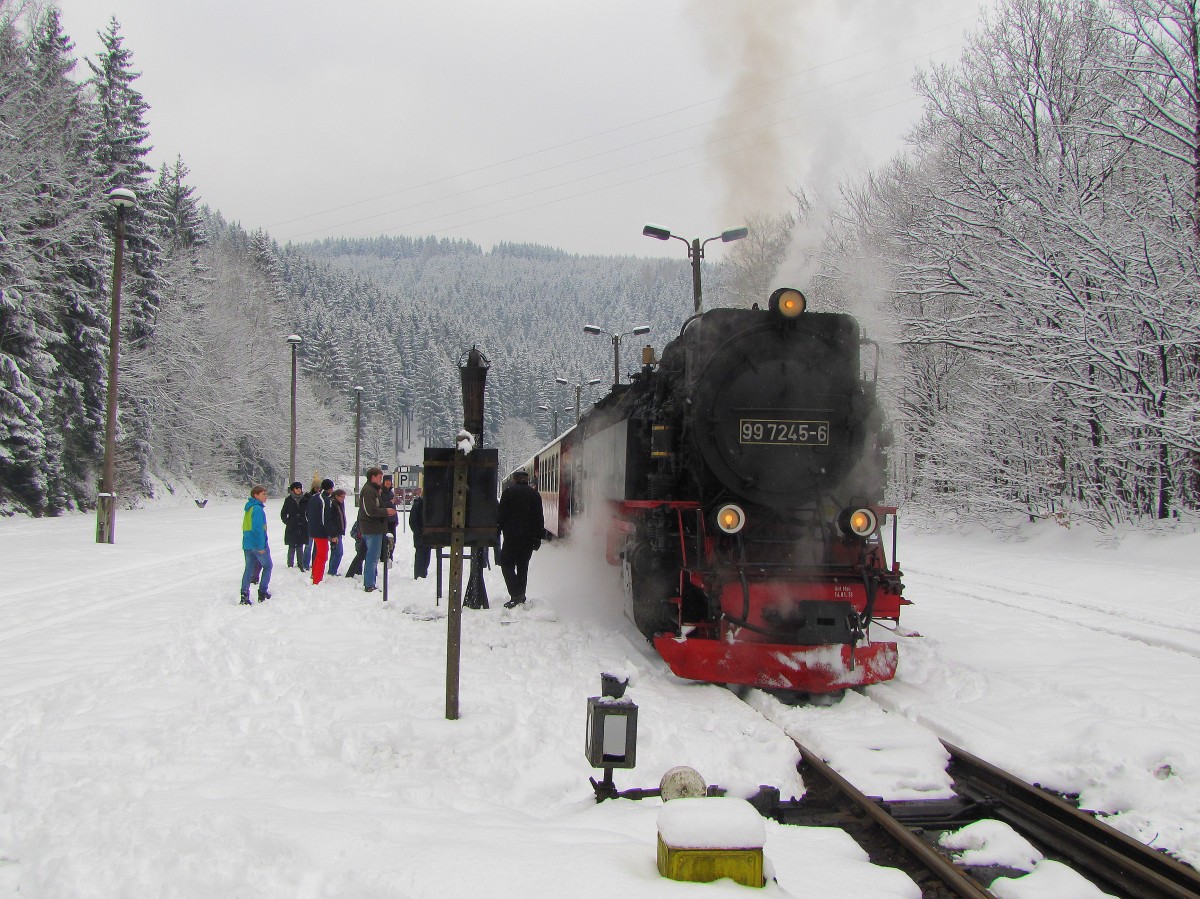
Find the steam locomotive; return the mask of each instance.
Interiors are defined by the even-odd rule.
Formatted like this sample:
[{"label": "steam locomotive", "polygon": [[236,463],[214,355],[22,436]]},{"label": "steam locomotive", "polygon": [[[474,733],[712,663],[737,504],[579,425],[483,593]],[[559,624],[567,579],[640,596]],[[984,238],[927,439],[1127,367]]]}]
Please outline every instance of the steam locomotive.
[{"label": "steam locomotive", "polygon": [[[523,465],[542,495],[548,532],[603,542],[608,563],[622,568],[628,615],[677,676],[702,681],[814,694],[891,679],[898,665],[896,643],[873,639],[872,631],[898,621],[903,586],[896,557],[896,508],[883,505],[889,437],[876,396],[878,350],[850,315],[810,312],[800,290],[775,290],[766,309],[715,309],[692,316],[655,361],[651,348],[629,384],[618,384],[578,422]],[[891,520],[891,563],[885,550],[884,527]],[[862,370],[864,347],[874,350],[868,371]]]}]

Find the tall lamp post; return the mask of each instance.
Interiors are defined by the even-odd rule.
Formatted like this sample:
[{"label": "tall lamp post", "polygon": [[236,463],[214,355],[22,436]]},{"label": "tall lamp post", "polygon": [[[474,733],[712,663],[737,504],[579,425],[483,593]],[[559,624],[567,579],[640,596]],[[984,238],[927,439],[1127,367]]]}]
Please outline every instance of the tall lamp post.
[{"label": "tall lamp post", "polygon": [[[559,434],[558,408],[542,404],[537,407],[542,412],[548,411],[552,412],[553,422],[553,439],[557,438]],[[572,407],[567,407],[562,410],[568,412],[572,412]],[[576,422],[578,422],[578,408],[576,405]]]},{"label": "tall lamp post", "polygon": [[611,338],[614,354],[614,385],[619,385],[621,381],[620,364],[620,341],[622,337],[647,334],[650,330],[649,326],[644,325],[636,327],[629,331],[620,333],[608,332],[594,325],[586,325],[582,328],[585,333],[597,335],[606,335]]},{"label": "tall lamp post", "polygon": [[125,213],[136,204],[136,194],[129,189],[117,188],[108,193],[108,201],[116,210],[114,263],[111,296],[106,422],[103,473],[97,500],[97,520],[96,543],[115,543],[115,516],[116,512],[115,481],[118,369],[120,330],[120,297],[123,262],[123,247],[125,240]]},{"label": "tall lamp post", "polygon": [[[574,384],[575,398],[574,412],[575,418],[575,424],[579,422],[581,411],[581,393],[584,386],[593,386],[602,383],[600,378],[592,378],[584,384]],[[572,386],[568,380],[557,376],[556,383],[566,386]]]},{"label": "tall lamp post", "polygon": [[726,243],[745,238],[749,233],[746,226],[727,230],[716,236],[701,241],[698,237],[691,241],[672,233],[667,229],[650,224],[643,227],[643,235],[664,241],[672,238],[680,240],[689,247],[689,258],[691,262],[693,282],[694,310],[697,314],[701,311],[702,303],[701,274],[701,262],[704,257],[704,248],[707,243],[718,239]]},{"label": "tall lamp post", "polygon": [[354,464],[355,474],[355,484],[354,488],[355,498],[355,507],[359,505],[360,500],[359,496],[360,458],[361,432],[361,402],[363,386],[355,386],[354,388],[356,395],[356,422],[355,445],[355,460]]},{"label": "tall lamp post", "polygon": [[290,441],[289,484],[295,482],[296,455],[297,398],[297,349],[304,339],[299,334],[290,334],[287,339],[291,349],[291,408]]},{"label": "tall lamp post", "polygon": [[553,430],[552,439],[557,438],[559,432],[558,427],[558,409],[543,404],[538,406],[539,411],[551,411],[553,418]]}]

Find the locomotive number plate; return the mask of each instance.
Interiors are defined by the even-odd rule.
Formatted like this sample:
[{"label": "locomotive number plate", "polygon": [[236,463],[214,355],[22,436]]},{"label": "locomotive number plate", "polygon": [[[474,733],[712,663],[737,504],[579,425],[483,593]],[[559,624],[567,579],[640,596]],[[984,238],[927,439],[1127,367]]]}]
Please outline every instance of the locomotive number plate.
[{"label": "locomotive number plate", "polygon": [[829,421],[770,420],[766,419],[740,419],[740,444],[829,445]]}]

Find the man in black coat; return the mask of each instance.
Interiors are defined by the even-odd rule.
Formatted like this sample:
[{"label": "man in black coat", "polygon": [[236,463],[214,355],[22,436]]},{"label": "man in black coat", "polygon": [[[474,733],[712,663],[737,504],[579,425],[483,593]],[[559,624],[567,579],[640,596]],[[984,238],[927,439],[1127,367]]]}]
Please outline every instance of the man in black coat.
[{"label": "man in black coat", "polygon": [[284,534],[284,543],[288,546],[287,563],[289,568],[298,563],[302,572],[308,569],[305,560],[308,537],[306,514],[302,482],[296,481],[291,484],[288,495],[284,501],[280,516],[285,525]]},{"label": "man in black coat", "polygon": [[537,490],[529,484],[527,472],[518,469],[513,475],[513,483],[502,492],[498,510],[498,527],[503,539],[499,554],[499,563],[510,597],[504,607],[512,608],[525,602],[528,568],[532,553],[539,548],[544,530],[544,520],[541,498]]},{"label": "man in black coat", "polygon": [[431,547],[423,542],[423,498],[421,488],[417,488],[411,504],[408,522],[411,530],[414,548],[414,579],[426,578],[431,555]]}]

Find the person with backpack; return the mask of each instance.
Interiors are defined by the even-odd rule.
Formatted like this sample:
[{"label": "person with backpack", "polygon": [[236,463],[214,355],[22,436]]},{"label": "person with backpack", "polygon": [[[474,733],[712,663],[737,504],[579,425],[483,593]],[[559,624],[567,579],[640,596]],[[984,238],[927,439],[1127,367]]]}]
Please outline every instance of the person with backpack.
[{"label": "person with backpack", "polygon": [[354,541],[355,547],[355,554],[351,561],[345,576],[349,579],[362,574],[364,561],[366,553],[366,545],[361,535],[357,518],[350,528],[350,538]]}]

